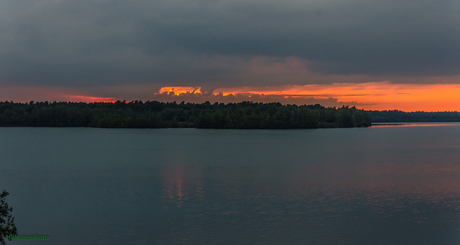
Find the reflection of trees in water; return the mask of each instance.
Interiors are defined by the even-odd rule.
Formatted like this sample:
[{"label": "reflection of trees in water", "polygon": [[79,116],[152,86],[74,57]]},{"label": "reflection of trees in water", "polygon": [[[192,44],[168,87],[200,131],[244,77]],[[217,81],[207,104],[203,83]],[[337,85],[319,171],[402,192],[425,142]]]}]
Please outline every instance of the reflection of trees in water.
[{"label": "reflection of trees in water", "polygon": [[4,238],[7,236],[13,235],[17,235],[17,229],[14,223],[14,218],[11,213],[13,209],[6,203],[5,198],[5,197],[10,194],[4,190],[0,195],[0,244],[4,245],[6,244]]}]

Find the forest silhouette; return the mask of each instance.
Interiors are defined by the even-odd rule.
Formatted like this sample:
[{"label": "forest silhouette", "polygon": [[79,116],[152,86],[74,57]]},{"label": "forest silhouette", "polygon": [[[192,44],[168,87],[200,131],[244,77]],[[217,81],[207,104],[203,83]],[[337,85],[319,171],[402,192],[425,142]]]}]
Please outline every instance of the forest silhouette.
[{"label": "forest silhouette", "polygon": [[355,127],[369,127],[371,123],[366,112],[352,107],[345,106],[338,108],[333,107],[327,108],[318,104],[314,105],[283,105],[279,103],[259,103],[247,102],[223,104],[206,102],[201,104],[151,101],[144,102],[140,101],[118,101],[114,103],[51,102],[41,102],[17,103],[5,101],[0,103],[0,126],[27,126],[50,127],[86,127],[109,128],[204,128],[227,129],[293,129],[316,128]]}]

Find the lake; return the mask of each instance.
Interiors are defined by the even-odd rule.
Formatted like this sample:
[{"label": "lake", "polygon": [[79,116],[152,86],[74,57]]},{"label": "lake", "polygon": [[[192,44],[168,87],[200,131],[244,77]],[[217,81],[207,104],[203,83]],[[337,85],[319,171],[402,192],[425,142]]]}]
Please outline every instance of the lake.
[{"label": "lake", "polygon": [[316,129],[302,130],[216,130],[194,129],[106,129],[84,128],[0,128],[0,190],[6,189],[10,194],[6,199],[12,208],[19,235],[49,235],[48,241],[12,241],[7,244],[269,244],[348,244],[352,245],[387,244],[460,244],[460,123],[436,124],[379,126],[367,128]]}]

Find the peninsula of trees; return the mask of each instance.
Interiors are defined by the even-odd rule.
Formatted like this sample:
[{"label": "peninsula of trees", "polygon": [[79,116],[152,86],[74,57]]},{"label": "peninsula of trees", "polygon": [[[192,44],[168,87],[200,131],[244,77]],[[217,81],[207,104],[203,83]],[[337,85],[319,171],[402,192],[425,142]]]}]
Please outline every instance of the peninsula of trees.
[{"label": "peninsula of trees", "polygon": [[206,102],[201,104],[187,103],[166,103],[155,101],[134,101],[130,102],[120,101],[114,103],[36,102],[32,101],[28,103],[0,102],[0,126],[27,126],[50,127],[87,127],[110,128],[205,128],[228,129],[294,129],[317,128],[352,127],[367,127],[371,125],[367,112],[351,107],[344,106],[340,108],[327,108],[320,105],[283,105],[279,103],[259,103],[247,102],[223,104]]}]

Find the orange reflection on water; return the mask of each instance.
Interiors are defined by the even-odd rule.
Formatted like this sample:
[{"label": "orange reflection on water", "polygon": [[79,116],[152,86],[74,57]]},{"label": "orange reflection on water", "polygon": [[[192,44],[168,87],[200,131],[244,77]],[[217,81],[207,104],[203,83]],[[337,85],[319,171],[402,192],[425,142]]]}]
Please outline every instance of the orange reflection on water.
[{"label": "orange reflection on water", "polygon": [[167,196],[171,199],[176,199],[181,200],[183,196],[183,181],[184,183],[183,177],[184,173],[183,168],[182,166],[164,166],[165,177],[164,180],[166,188],[165,189]]},{"label": "orange reflection on water", "polygon": [[194,198],[201,198],[202,192],[201,167],[197,167],[183,166],[181,165],[177,166],[173,166],[165,165],[163,168],[164,177],[163,175],[163,183],[164,187],[163,189],[164,195],[172,201],[176,202],[176,206],[180,207],[183,200]]}]

